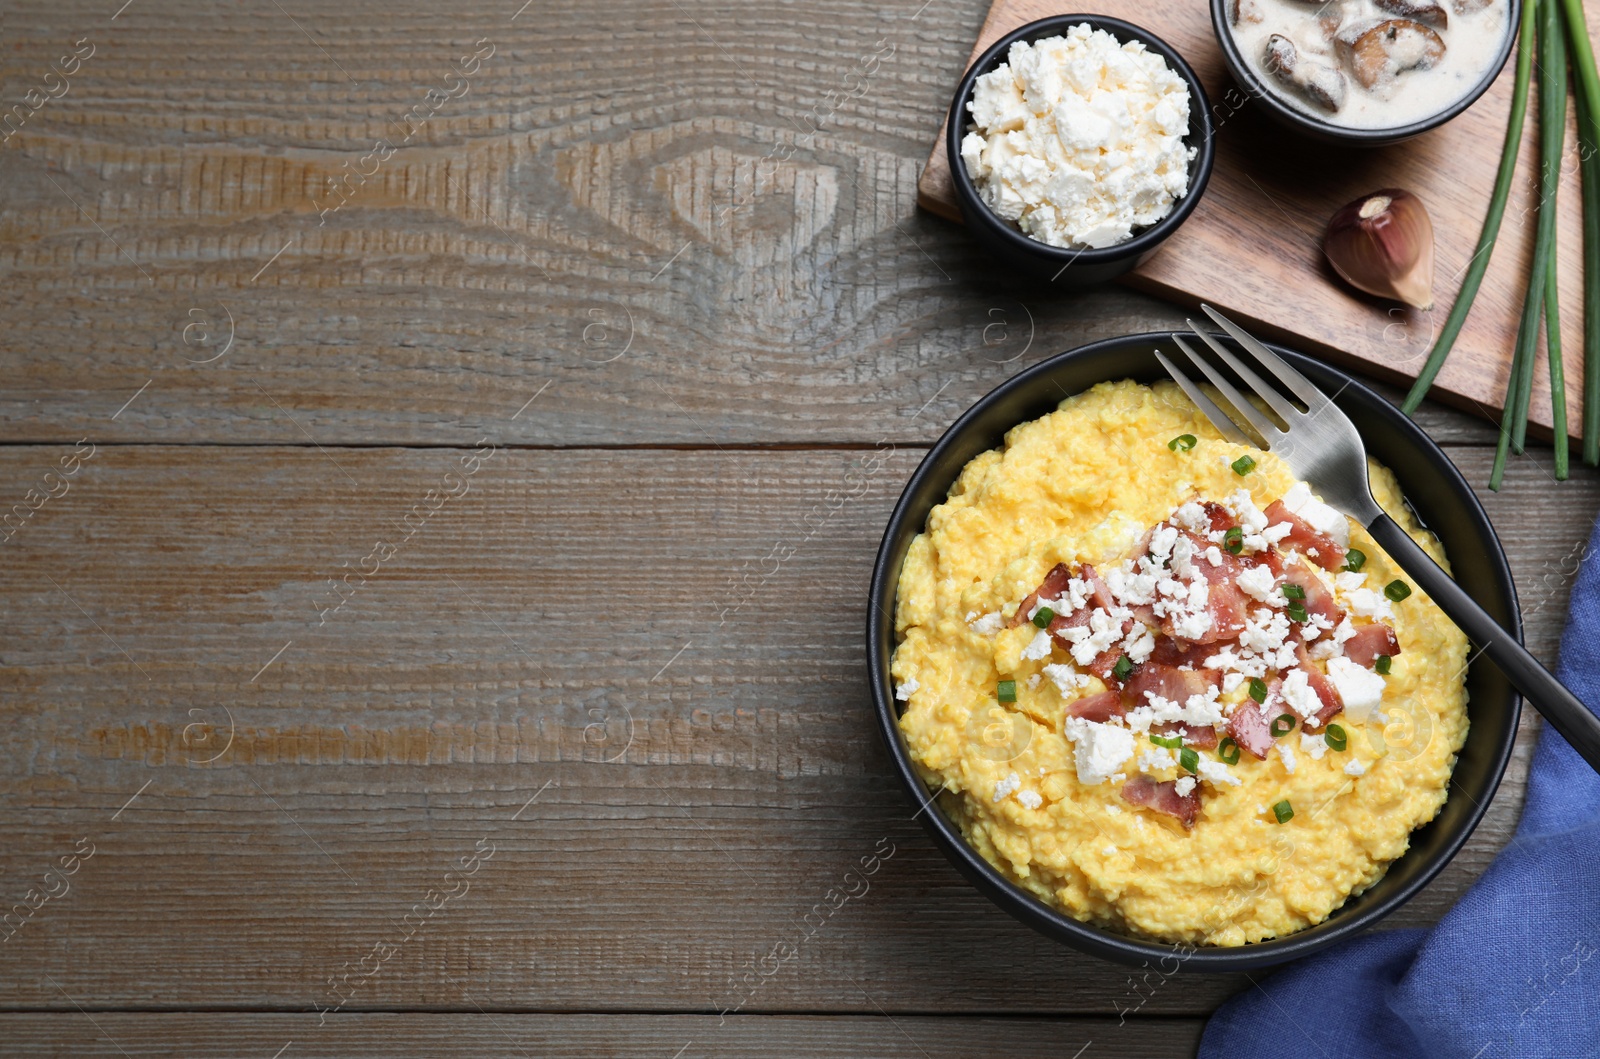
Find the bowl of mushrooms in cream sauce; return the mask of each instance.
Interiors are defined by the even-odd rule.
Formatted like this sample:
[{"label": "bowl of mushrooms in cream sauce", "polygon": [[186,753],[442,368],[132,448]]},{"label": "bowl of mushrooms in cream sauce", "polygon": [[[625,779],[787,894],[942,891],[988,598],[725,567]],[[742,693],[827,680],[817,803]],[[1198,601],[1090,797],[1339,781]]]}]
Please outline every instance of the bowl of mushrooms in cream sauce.
[{"label": "bowl of mushrooms in cream sauce", "polygon": [[1396,142],[1438,126],[1468,108],[1492,83],[1510,54],[1519,0],[1212,0],[1213,23],[1228,64],[1236,80],[1276,118],[1324,140],[1369,145]]}]

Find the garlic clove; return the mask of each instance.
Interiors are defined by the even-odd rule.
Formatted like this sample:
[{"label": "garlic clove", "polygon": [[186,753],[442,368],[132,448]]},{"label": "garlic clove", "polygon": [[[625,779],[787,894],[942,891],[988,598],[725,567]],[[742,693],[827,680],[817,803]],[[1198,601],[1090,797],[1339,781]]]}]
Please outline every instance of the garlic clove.
[{"label": "garlic clove", "polygon": [[1322,247],[1332,267],[1347,282],[1361,291],[1401,302],[1425,311],[1433,307],[1434,238],[1431,220],[1421,199],[1402,189],[1384,189],[1358,199],[1337,211],[1329,223]]}]

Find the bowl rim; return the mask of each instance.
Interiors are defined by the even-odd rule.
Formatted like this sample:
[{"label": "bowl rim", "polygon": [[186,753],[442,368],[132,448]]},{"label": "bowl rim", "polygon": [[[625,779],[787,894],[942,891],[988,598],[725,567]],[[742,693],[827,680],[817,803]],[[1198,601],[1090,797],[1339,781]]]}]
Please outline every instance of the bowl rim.
[{"label": "bowl rim", "polygon": [[[1085,952],[1126,964],[1149,966],[1177,958],[1179,970],[1218,972],[1256,969],[1298,959],[1363,931],[1403,906],[1453,860],[1481,822],[1502,781],[1514,747],[1523,701],[1513,688],[1507,722],[1495,736],[1491,783],[1483,800],[1474,800],[1460,829],[1411,880],[1373,905],[1276,938],[1229,948],[1206,948],[1137,938],[1071,918],[1018,886],[982,857],[933,803],[936,794],[919,777],[901,733],[890,677],[899,568],[888,570],[889,557],[902,533],[922,533],[924,525],[906,526],[912,499],[942,459],[991,408],[1018,391],[1037,387],[1068,361],[1122,347],[1144,347],[1169,340],[1169,332],[1141,332],[1102,339],[1055,354],[1002,382],[958,417],[923,457],[897,499],[879,546],[869,584],[866,635],[868,680],[879,730],[905,791],[919,806],[916,815],[955,867],[1002,910],[1047,936]],[[1386,409],[1395,426],[1435,464],[1449,487],[1466,502],[1471,521],[1484,531],[1495,586],[1508,602],[1518,643],[1523,641],[1522,617],[1515,584],[1502,544],[1476,494],[1442,449],[1421,427],[1361,381],[1335,367],[1275,343],[1265,344],[1299,368],[1309,365],[1330,374],[1357,398]],[[876,647],[885,637],[892,646],[882,658]],[[1409,848],[1391,866],[1412,853]]]},{"label": "bowl rim", "polygon": [[[1084,13],[1056,15],[1031,21],[1002,36],[970,64],[960,80],[947,115],[945,146],[947,165],[959,205],[968,222],[980,224],[1022,251],[1055,260],[1065,266],[1081,263],[1086,266],[1113,264],[1148,253],[1170,236],[1196,208],[1209,182],[1215,162],[1215,137],[1209,100],[1197,75],[1178,51],[1152,32],[1122,19],[1105,15]],[[1109,247],[1074,249],[1054,246],[1031,237],[999,216],[980,198],[961,157],[960,144],[966,133],[966,108],[978,77],[991,71],[1015,42],[1035,39],[1084,23],[1109,32],[1123,43],[1137,41],[1161,56],[1186,83],[1191,95],[1191,126],[1183,141],[1199,151],[1192,162],[1188,190],[1168,215],[1125,241]]]},{"label": "bowl rim", "polygon": [[1323,139],[1359,145],[1380,146],[1405,140],[1442,126],[1474,105],[1500,76],[1515,44],[1522,0],[1508,0],[1506,32],[1493,60],[1471,89],[1449,106],[1433,115],[1406,125],[1376,128],[1354,128],[1329,122],[1295,107],[1280,97],[1253,69],[1238,46],[1228,22],[1226,8],[1228,0],[1210,0],[1210,11],[1213,31],[1231,75],[1245,88],[1247,97],[1261,101],[1273,115]]}]

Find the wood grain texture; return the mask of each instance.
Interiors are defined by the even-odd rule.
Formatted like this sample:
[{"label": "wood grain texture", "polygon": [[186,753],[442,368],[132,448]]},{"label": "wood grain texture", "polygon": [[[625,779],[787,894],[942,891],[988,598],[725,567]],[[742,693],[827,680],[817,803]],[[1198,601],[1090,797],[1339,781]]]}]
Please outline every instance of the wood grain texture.
[{"label": "wood grain texture", "polygon": [[[800,1058],[848,1055],[860,1059],[902,1059],[909,1054],[941,1059],[970,1056],[1008,1055],[1021,1059],[1058,1059],[1079,1052],[1118,1059],[1152,1059],[1194,1055],[1203,1024],[1193,1019],[1140,1019],[1121,1026],[1117,1019],[739,1016],[726,1019],[689,1016],[566,1016],[474,1013],[440,1016],[366,1014],[340,1017],[320,1026],[315,1015],[194,1015],[72,1014],[70,1018],[34,1014],[0,1016],[9,1054],[21,1059],[88,1056],[135,1059],[270,1056],[289,1041],[289,1054],[306,1059],[398,1059],[446,1054],[541,1056],[580,1059],[710,1059],[777,1055]],[[457,991],[470,995],[470,982]]]},{"label": "wood grain texture", "polygon": [[[56,1004],[55,983],[85,1006],[331,1006],[350,988],[348,1009],[453,1005],[451,979],[472,980],[484,1006],[552,1011],[714,1011],[738,1003],[741,966],[795,935],[798,921],[863,858],[892,847],[861,899],[849,901],[747,1007],[764,1011],[1118,1013],[1142,996],[1127,972],[1045,941],[988,906],[923,836],[871,728],[860,642],[862,594],[880,528],[918,454],[899,452],[869,475],[861,452],[499,451],[336,611],[323,578],[360,563],[462,456],[453,450],[105,446],[14,538],[0,575],[7,724],[0,738],[0,801],[7,809],[0,875],[16,898],[82,836],[96,847],[65,893],[0,948],[0,1007]],[[1513,553],[1534,650],[1549,659],[1561,620],[1568,568],[1600,497],[1593,474],[1556,492],[1529,458],[1514,463],[1506,492],[1485,498]],[[1425,924],[1440,915],[1508,838],[1520,800],[1533,724],[1530,718],[1505,785],[1467,849],[1393,924]],[[470,889],[407,942],[394,943],[406,913],[482,840],[495,847]],[[1245,979],[1182,975],[1151,991],[1141,1013],[1203,1015]],[[0,448],[0,482],[26,482],[58,456],[55,447]],[[398,951],[356,990],[341,978],[378,944]],[[1490,449],[1453,448],[1468,475],[1483,475]],[[798,547],[788,564],[762,563],[780,540]]]},{"label": "wood grain texture", "polygon": [[[0,514],[38,494],[81,437],[94,448],[63,493],[0,525],[0,909],[64,882],[0,948],[0,1037],[7,1055],[1072,1055],[1192,1055],[1203,1017],[1247,979],[1134,974],[1047,943],[979,898],[924,836],[871,728],[861,644],[865,581],[890,506],[927,446],[974,400],[1023,367],[1085,340],[1182,325],[1181,310],[1125,287],[1066,297],[997,276],[963,230],[915,210],[915,184],[950,83],[984,17],[983,3],[867,7],[839,0],[753,5],[645,0],[483,4],[216,5],[25,0],[4,10],[0,102],[11,107],[81,37],[97,47],[64,94],[0,145]],[[1556,488],[1531,453],[1485,501],[1512,554],[1535,651],[1552,655],[1572,564],[1600,500],[1593,474]],[[1476,878],[1514,827],[1536,724],[1527,719],[1503,788],[1467,849],[1393,924],[1430,923]],[[1418,417],[1477,483],[1486,478],[1492,430],[1431,404]],[[495,46],[464,92],[408,120],[481,40]],[[801,923],[866,857],[871,883],[810,934]],[[375,145],[417,127],[366,179],[341,183]],[[797,957],[751,978],[762,955],[800,938]],[[73,875],[48,885],[43,873],[77,855]]]},{"label": "wood grain texture", "polygon": [[[71,84],[0,149],[0,265],[8,275],[0,296],[12,369],[0,399],[0,438],[316,443],[469,444],[549,386],[509,430],[516,441],[557,444],[795,442],[925,438],[918,408],[947,420],[1020,366],[1080,342],[1174,319],[1153,300],[1123,292],[1064,300],[1019,292],[975,254],[965,234],[918,215],[913,201],[927,133],[943,104],[944,72],[961,59],[982,14],[976,3],[868,9],[840,0],[762,7],[636,0],[606,10],[617,32],[596,48],[592,3],[544,2],[513,23],[518,4],[356,3],[288,15],[270,7],[138,2],[112,26],[98,5],[72,0],[7,9],[4,98],[21,95],[68,41],[86,33],[103,45]],[[484,37],[497,48],[469,84],[341,202],[345,177],[449,74],[453,60]],[[844,80],[883,40],[896,48],[859,93]],[[204,62],[174,63],[180,46]]]},{"label": "wood grain texture", "polygon": [[[1053,353],[1103,337],[1183,326],[1178,309],[1119,287],[1075,296],[1024,287],[995,272],[963,231],[918,213],[913,202],[926,140],[981,17],[978,5],[930,5],[918,16],[839,3],[795,5],[778,22],[749,6],[624,4],[614,45],[628,61],[604,62],[587,50],[588,6],[569,0],[507,25],[498,9],[411,4],[333,7],[296,18],[361,84],[352,86],[284,14],[195,3],[135,4],[111,26],[98,6],[75,0],[9,7],[0,98],[14,99],[78,36],[102,44],[63,96],[40,111],[0,149],[0,314],[5,319],[6,385],[0,389],[0,441],[138,441],[307,444],[473,444],[487,429],[510,444],[922,443],[1005,377]],[[497,47],[463,96],[448,102],[335,212],[319,217],[316,205],[342,201],[328,190],[435,87],[464,48],[488,34]],[[859,96],[829,99],[875,40],[897,46]],[[799,225],[812,242],[763,250]],[[207,61],[173,66],[176,40]],[[812,204],[827,186],[833,211],[824,223]],[[713,41],[695,26],[723,25]]]},{"label": "wood grain texture", "polygon": [[[1151,27],[1192,65],[1210,100],[1218,147],[1213,178],[1194,214],[1157,254],[1128,276],[1126,282],[1184,304],[1216,304],[1260,333],[1318,352],[1333,361],[1394,380],[1414,378],[1455,298],[1460,274],[1473,257],[1505,137],[1515,62],[1509,61],[1494,85],[1472,108],[1443,127],[1405,143],[1367,151],[1310,143],[1274,124],[1228,74],[1205,3],[1165,4],[1139,0],[1103,0],[1085,9]],[[1435,386],[1441,399],[1498,422],[1532,253],[1539,192],[1537,100],[1531,102],[1519,163],[1499,240],[1468,322]],[[1385,186],[1411,189],[1424,200],[1434,221],[1438,302],[1430,314],[1392,306],[1351,291],[1330,271],[1319,248],[1327,221],[1339,207]],[[1581,218],[1575,124],[1569,107],[1566,156],[1557,197],[1563,346],[1567,379],[1582,380]],[[964,69],[997,39],[1025,23],[1063,11],[1044,0],[995,0],[968,60],[951,68],[946,90],[952,92]],[[919,201],[928,211],[959,220],[941,129],[919,183]],[[1530,420],[1548,429],[1552,420],[1547,375],[1541,366],[1535,382]],[[1568,423],[1575,436],[1581,429],[1581,385],[1568,386]],[[1591,36],[1600,26],[1600,13],[1589,10]]]}]

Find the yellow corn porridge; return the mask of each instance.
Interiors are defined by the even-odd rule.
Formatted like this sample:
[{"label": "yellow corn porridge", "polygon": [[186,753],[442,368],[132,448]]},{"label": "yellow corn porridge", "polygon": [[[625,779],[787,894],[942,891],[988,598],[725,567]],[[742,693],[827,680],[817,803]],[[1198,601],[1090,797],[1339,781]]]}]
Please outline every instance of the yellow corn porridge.
[{"label": "yellow corn porridge", "polygon": [[[919,770],[973,847],[1014,881],[1074,918],[1138,936],[1201,945],[1233,946],[1289,934],[1318,922],[1376,881],[1445,802],[1451,769],[1466,736],[1466,638],[1357,525],[1327,507],[1276,456],[1222,440],[1174,384],[1102,383],[1008,433],[1004,446],[973,459],[911,546],[898,583],[893,674],[904,736]],[[1442,565],[1443,549],[1406,509],[1393,474],[1373,461],[1370,474],[1376,500]]]}]

